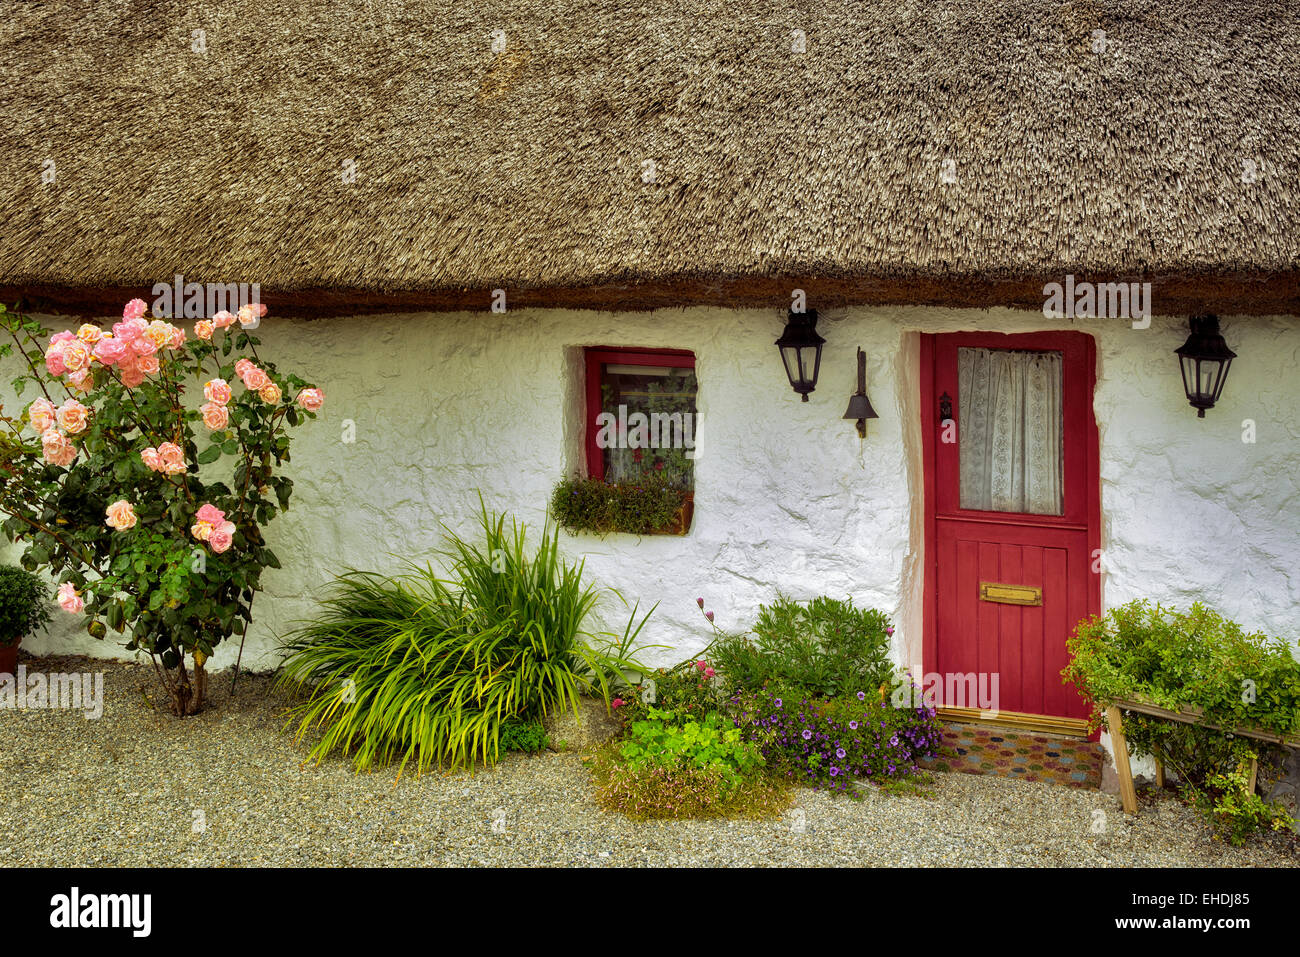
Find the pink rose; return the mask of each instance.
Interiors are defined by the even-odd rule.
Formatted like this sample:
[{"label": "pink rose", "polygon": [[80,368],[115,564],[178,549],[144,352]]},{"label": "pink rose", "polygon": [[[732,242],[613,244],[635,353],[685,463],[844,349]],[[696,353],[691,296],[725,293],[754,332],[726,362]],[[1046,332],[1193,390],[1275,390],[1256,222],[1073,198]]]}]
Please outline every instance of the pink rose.
[{"label": "pink rose", "polygon": [[318,412],[323,405],[324,398],[323,391],[317,388],[306,388],[301,391],[297,397],[297,401],[306,411],[313,412]]},{"label": "pink rose", "polygon": [[225,513],[214,505],[210,503],[206,503],[199,508],[196,514],[196,518],[215,527],[221,524],[225,519]]},{"label": "pink rose", "polygon": [[89,392],[92,387],[93,382],[90,370],[86,369],[71,374],[68,378],[69,384],[77,390],[83,393]]},{"label": "pink rose", "polygon": [[230,326],[235,320],[235,316],[225,310],[223,310],[216,313],[212,318],[212,323],[215,328],[224,329]]},{"label": "pink rose", "polygon": [[45,354],[45,361],[48,373],[53,376],[62,376],[66,370],[63,354],[63,347],[61,343],[51,344]]},{"label": "pink rose", "polygon": [[91,353],[86,344],[75,338],[62,344],[62,352],[63,364],[66,371],[75,372],[83,370],[89,365]]},{"label": "pink rose", "polygon": [[53,403],[45,398],[38,398],[31,403],[28,410],[30,424],[36,432],[42,433],[55,426],[57,411]]},{"label": "pink rose", "polygon": [[54,334],[51,337],[49,345],[52,346],[73,340],[76,336],[70,331],[65,330]]},{"label": "pink rose", "polygon": [[118,500],[108,506],[106,525],[120,531],[128,530],[136,525],[137,519],[131,504],[125,500]]},{"label": "pink rose", "polygon": [[70,434],[78,434],[86,429],[87,423],[88,409],[78,401],[70,398],[59,408],[57,414],[59,426],[66,432]]},{"label": "pink rose", "polygon": [[147,375],[157,374],[161,365],[156,355],[151,356],[142,356],[137,360],[136,367],[141,372]]},{"label": "pink rose", "polygon": [[232,391],[228,383],[223,379],[212,379],[204,385],[204,397],[208,402],[223,405],[227,404],[232,398]]},{"label": "pink rose", "polygon": [[136,298],[129,301],[125,306],[123,310],[123,318],[127,320],[138,319],[144,316],[147,310],[147,304],[141,299]]},{"label": "pink rose", "polygon": [[156,448],[150,447],[141,451],[141,457],[146,467],[153,471],[163,471],[165,467],[165,463]]},{"label": "pink rose", "polygon": [[58,603],[63,610],[75,614],[80,614],[84,608],[84,602],[71,582],[65,582],[58,588]]},{"label": "pink rose", "polygon": [[246,358],[241,358],[235,363],[234,368],[236,375],[242,379],[246,374],[249,369],[254,368],[254,364]]},{"label": "pink rose", "polygon": [[130,342],[140,337],[148,327],[148,322],[140,317],[126,319],[113,325],[113,335],[126,342]]},{"label": "pink rose", "polygon": [[259,395],[265,403],[274,405],[279,403],[282,398],[282,392],[278,385],[272,382],[269,382],[259,389]]},{"label": "pink rose", "polygon": [[213,430],[225,429],[229,423],[229,414],[226,406],[210,402],[202,405],[200,411],[204,422],[208,429]]},{"label": "pink rose", "polygon": [[167,347],[174,350],[182,348],[186,342],[187,336],[183,328],[179,327],[173,327],[171,336],[169,341]]},{"label": "pink rose", "polygon": [[51,464],[63,467],[70,465],[77,455],[77,450],[63,433],[54,428],[45,431],[42,435],[42,446],[45,460]]},{"label": "pink rose", "polygon": [[195,323],[195,333],[196,337],[202,340],[210,340],[213,334],[214,328],[213,322],[208,320],[200,320]]},{"label": "pink rose", "polygon": [[219,554],[223,553],[231,547],[235,526],[229,522],[225,522],[212,530],[207,540],[214,553]]},{"label": "pink rose", "polygon": [[186,471],[182,448],[171,442],[165,442],[158,446],[157,451],[163,463],[163,471],[170,475]]},{"label": "pink rose", "polygon": [[145,380],[145,373],[136,363],[129,366],[124,366],[120,368],[122,382],[125,387],[132,388],[139,387]]},{"label": "pink rose", "polygon": [[100,338],[94,349],[94,356],[105,366],[112,366],[122,360],[127,347],[124,341],[115,337]]},{"label": "pink rose", "polygon": [[130,349],[138,356],[151,356],[155,354],[157,350],[157,346],[151,339],[146,336],[140,336],[130,340]]}]

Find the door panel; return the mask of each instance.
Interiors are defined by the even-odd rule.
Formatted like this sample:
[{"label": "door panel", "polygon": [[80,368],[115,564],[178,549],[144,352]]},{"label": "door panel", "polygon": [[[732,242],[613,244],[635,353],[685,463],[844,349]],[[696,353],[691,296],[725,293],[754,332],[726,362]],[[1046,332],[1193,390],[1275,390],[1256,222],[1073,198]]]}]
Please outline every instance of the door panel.
[{"label": "door panel", "polygon": [[[926,465],[926,670],[948,674],[998,675],[999,711],[1073,719],[1087,717],[1087,703],[1059,677],[1068,660],[1066,643],[1078,621],[1100,610],[1100,582],[1091,570],[1093,552],[1099,541],[1099,489],[1096,430],[1092,409],[1095,355],[1091,338],[1078,333],[1011,335],[965,333],[923,337],[922,378]],[[1056,483],[1050,502],[1063,498],[1060,514],[983,511],[961,507],[960,488],[962,426],[963,411],[957,373],[959,348],[1015,351],[1016,356],[981,354],[996,367],[1013,366],[1026,372],[1017,392],[1027,411],[1020,418],[1006,417],[1018,442],[1037,442],[1039,474]],[[1039,604],[1015,604],[980,594],[985,583],[1040,589]],[[1007,484],[999,468],[1025,468],[1025,456],[1007,455],[1004,441],[997,456],[986,455],[989,482]],[[1057,444],[1056,422],[1029,415],[1031,405],[1059,416],[1059,459],[1054,467],[1045,453]],[[1043,368],[1056,369],[1056,359],[1038,357],[1048,351],[1061,354],[1058,376],[1046,385],[1051,394],[1036,393]],[[940,398],[951,411],[951,422],[940,419]],[[1027,598],[1018,588],[1007,597]],[[977,427],[988,432],[987,420]]]}]

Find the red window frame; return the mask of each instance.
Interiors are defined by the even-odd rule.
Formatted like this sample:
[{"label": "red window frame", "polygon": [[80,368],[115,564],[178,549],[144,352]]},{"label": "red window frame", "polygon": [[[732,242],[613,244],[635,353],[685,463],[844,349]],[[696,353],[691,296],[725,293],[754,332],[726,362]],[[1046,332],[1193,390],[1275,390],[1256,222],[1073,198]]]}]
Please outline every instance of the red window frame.
[{"label": "red window frame", "polygon": [[681,350],[611,347],[585,348],[585,430],[584,443],[588,477],[604,480],[604,458],[597,442],[598,429],[595,421],[601,410],[601,365],[606,363],[695,369],[695,356],[691,351]]}]

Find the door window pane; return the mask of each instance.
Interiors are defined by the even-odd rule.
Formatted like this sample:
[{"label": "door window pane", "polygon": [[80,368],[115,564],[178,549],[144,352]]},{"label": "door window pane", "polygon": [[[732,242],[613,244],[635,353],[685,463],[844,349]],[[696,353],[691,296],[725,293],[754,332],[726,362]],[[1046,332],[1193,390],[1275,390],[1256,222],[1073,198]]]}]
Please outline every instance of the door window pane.
[{"label": "door window pane", "polygon": [[964,509],[1055,515],[1063,515],[1064,466],[1062,388],[1062,354],[1058,352],[958,348],[960,505]]}]

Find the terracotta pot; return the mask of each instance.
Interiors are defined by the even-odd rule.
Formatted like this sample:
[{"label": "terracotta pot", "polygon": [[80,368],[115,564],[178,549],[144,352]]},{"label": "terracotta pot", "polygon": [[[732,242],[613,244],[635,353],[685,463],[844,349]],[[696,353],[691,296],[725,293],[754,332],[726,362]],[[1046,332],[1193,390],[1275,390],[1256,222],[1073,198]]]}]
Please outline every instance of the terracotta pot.
[{"label": "terracotta pot", "polygon": [[19,641],[10,645],[0,644],[0,675],[6,674],[14,675],[16,670]]}]

